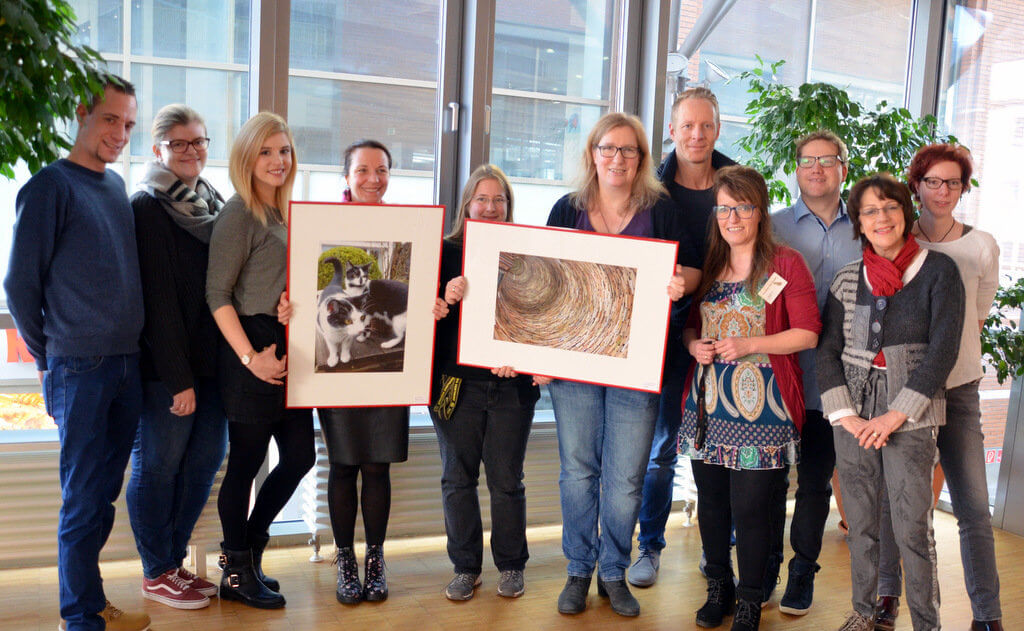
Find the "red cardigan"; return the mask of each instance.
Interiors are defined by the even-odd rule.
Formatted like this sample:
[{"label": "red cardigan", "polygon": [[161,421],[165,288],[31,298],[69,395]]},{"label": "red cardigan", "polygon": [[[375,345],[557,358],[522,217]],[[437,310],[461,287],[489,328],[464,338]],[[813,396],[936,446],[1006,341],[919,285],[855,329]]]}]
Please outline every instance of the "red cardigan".
[{"label": "red cardigan", "polygon": [[[770,335],[794,328],[806,329],[820,335],[822,327],[817,306],[815,288],[813,278],[803,258],[797,251],[785,246],[778,246],[770,270],[789,282],[773,303],[766,303],[765,334]],[[802,431],[805,415],[802,376],[797,353],[782,355],[769,355],[771,365],[785,405],[798,431]],[[700,300],[693,303],[685,328],[696,330],[701,337]],[[687,375],[687,397],[683,398],[683,409],[693,383],[693,372],[697,363],[692,363]]]}]

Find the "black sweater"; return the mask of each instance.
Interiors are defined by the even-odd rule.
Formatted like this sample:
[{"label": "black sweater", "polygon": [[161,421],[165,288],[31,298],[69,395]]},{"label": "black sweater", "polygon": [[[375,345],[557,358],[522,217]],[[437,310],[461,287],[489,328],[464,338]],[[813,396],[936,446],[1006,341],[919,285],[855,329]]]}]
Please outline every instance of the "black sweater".
[{"label": "black sweater", "polygon": [[142,339],[142,374],[144,379],[163,381],[172,395],[195,386],[195,378],[216,376],[216,354],[219,332],[207,305],[205,293],[209,247],[175,224],[159,201],[147,193],[139,191],[130,199],[134,211],[145,315]]}]

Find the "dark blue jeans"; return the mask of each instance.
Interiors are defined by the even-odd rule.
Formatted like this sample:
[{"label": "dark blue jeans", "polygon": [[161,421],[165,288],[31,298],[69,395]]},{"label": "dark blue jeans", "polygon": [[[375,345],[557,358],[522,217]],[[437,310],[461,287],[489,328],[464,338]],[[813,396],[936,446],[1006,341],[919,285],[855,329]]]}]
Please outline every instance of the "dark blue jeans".
[{"label": "dark blue jeans", "polygon": [[61,617],[66,620],[68,631],[100,631],[106,626],[98,614],[106,607],[99,567],[99,554],[110,533],[115,517],[114,502],[119,494],[142,406],[142,395],[139,368],[139,355],[131,355],[84,357],[50,357],[43,382],[47,410],[57,424],[60,443],[60,477],[62,496],[58,530],[58,569]]},{"label": "dark blue jeans", "polygon": [[442,459],[442,491],[448,554],[456,573],[481,573],[483,552],[481,511],[477,489],[481,460],[484,466],[490,498],[491,546],[494,562],[499,571],[523,569],[529,556],[526,538],[526,506],[523,465],[537,397],[527,395],[527,390],[512,380],[497,382],[466,379],[463,383],[457,408],[450,419],[442,420],[431,410]]},{"label": "dark blue jeans", "polygon": [[170,413],[172,395],[161,381],[151,381],[143,383],[144,405],[132,454],[132,476],[127,487],[126,498],[133,531],[146,578],[154,579],[167,571],[181,566],[193,528],[208,500],[214,477],[224,458],[227,442],[227,424],[216,379],[199,379],[195,386],[196,408],[192,415],[182,417]]},{"label": "dark blue jeans", "polygon": [[666,359],[658,416],[655,426],[647,469],[643,485],[643,494],[639,517],[640,532],[638,538],[638,548],[660,552],[666,545],[664,534],[672,504],[673,485],[678,449],[678,435],[682,417],[681,410],[684,381],[690,358],[687,353],[674,353],[670,351]]}]

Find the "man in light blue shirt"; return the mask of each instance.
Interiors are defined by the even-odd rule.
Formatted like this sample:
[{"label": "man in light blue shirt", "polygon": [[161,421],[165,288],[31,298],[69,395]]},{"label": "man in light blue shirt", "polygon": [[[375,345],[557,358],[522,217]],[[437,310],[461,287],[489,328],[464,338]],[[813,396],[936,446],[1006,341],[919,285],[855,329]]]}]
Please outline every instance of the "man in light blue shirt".
[{"label": "man in light blue shirt", "polygon": [[[851,222],[840,194],[847,175],[847,148],[844,142],[832,132],[823,130],[801,137],[796,144],[797,164],[796,175],[800,196],[795,204],[774,214],[771,222],[776,238],[802,254],[814,277],[819,311],[823,309],[832,279],[842,266],[861,257],[861,244],[854,236]],[[801,459],[797,466],[798,484],[794,514],[791,526],[791,545],[795,554],[789,565],[789,576],[785,593],[780,603],[780,611],[794,615],[804,615],[812,604],[814,574],[821,568],[816,562],[821,549],[823,531],[830,509],[831,487],[830,482],[835,464],[832,428],[824,418],[815,373],[815,350],[800,352],[799,361],[803,374],[806,414],[801,437]],[[779,510],[772,516],[774,544],[765,579],[765,602],[769,599],[777,581],[782,558],[787,486],[779,489]]]}]

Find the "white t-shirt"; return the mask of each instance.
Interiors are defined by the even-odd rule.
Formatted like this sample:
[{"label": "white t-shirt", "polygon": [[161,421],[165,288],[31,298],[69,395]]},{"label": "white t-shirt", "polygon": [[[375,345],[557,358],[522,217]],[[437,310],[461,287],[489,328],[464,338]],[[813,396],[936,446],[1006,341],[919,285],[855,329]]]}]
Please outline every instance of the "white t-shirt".
[{"label": "white t-shirt", "polygon": [[946,254],[954,260],[960,272],[965,291],[965,304],[964,325],[957,362],[947,378],[946,388],[954,388],[982,378],[980,333],[977,322],[986,318],[991,308],[998,286],[999,258],[1000,250],[992,235],[973,227],[968,233],[955,241],[936,243],[930,243],[923,240],[918,241],[921,247]]}]

